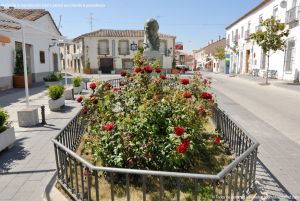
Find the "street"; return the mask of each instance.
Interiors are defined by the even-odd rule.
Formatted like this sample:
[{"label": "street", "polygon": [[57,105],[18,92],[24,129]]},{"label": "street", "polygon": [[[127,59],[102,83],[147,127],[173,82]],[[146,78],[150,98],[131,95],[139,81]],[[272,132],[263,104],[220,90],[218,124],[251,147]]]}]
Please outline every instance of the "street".
[{"label": "street", "polygon": [[[229,114],[235,120],[249,133],[253,136],[260,142],[259,153],[258,157],[261,161],[279,181],[277,185],[283,184],[282,189],[287,191],[297,199],[299,199],[300,193],[300,171],[299,173],[300,163],[299,159],[300,153],[300,137],[299,133],[300,127],[300,109],[299,105],[300,101],[300,93],[296,91],[272,85],[265,86],[253,81],[238,77],[229,77],[228,75],[203,72],[203,76],[212,79],[212,90],[216,95],[219,106]],[[257,177],[263,184],[265,178],[260,177],[260,173],[258,170]]]}]

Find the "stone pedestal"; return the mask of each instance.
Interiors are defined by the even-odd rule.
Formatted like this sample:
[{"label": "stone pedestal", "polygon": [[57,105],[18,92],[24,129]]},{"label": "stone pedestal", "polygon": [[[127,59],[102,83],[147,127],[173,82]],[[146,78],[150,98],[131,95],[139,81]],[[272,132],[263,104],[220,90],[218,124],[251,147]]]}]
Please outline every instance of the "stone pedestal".
[{"label": "stone pedestal", "polygon": [[39,122],[38,109],[39,108],[33,108],[29,107],[31,108],[26,108],[22,110],[17,112],[18,118],[18,123],[20,127],[28,127],[35,126],[40,123]]},{"label": "stone pedestal", "polygon": [[63,95],[64,96],[66,100],[74,100],[73,93],[73,88],[71,87],[67,88],[66,88]]},{"label": "stone pedestal", "polygon": [[145,50],[143,54],[145,58],[152,61],[152,60],[156,60],[157,58],[162,59],[162,57],[159,51],[155,51]]}]

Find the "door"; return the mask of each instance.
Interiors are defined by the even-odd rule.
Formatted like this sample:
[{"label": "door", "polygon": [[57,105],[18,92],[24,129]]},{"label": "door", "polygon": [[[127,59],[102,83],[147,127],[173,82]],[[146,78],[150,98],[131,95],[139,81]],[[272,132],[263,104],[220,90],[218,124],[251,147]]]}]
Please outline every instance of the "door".
[{"label": "door", "polygon": [[53,62],[54,72],[58,72],[59,71],[58,68],[58,54],[57,53],[53,53]]},{"label": "door", "polygon": [[245,73],[249,73],[250,61],[250,50],[246,50],[246,64]]},{"label": "door", "polygon": [[100,65],[99,70],[101,70],[102,74],[110,74],[113,69],[113,58],[101,58],[100,61]]}]

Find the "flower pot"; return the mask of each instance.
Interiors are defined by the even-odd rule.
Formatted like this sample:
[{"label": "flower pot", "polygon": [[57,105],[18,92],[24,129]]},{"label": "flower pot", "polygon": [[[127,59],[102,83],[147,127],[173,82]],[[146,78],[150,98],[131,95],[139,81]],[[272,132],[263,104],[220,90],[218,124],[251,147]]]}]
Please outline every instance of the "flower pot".
[{"label": "flower pot", "polygon": [[83,68],[83,72],[86,74],[91,74],[91,72],[92,72],[90,68]]},{"label": "flower pot", "polygon": [[65,105],[65,99],[63,96],[58,99],[54,100],[51,100],[53,99],[48,100],[50,110],[53,111],[58,111],[62,108],[61,107]]},{"label": "flower pot", "polygon": [[[13,78],[13,82],[14,88],[24,88],[25,86],[25,77],[22,75],[14,75]],[[30,74],[28,77],[28,87],[31,87],[32,83],[32,78]]]},{"label": "flower pot", "polygon": [[15,134],[14,127],[11,127],[9,128],[4,131],[0,133],[0,151],[1,151],[7,148],[11,148],[16,140]]},{"label": "flower pot", "polygon": [[74,91],[74,94],[78,94],[82,92],[83,88],[83,87],[82,83],[79,87],[73,87]]},{"label": "flower pot", "polygon": [[61,81],[55,81],[49,82],[51,81],[45,81],[45,86],[48,87],[54,85],[61,85]]},{"label": "flower pot", "polygon": [[180,74],[181,70],[179,69],[171,69],[171,73],[174,74]]}]

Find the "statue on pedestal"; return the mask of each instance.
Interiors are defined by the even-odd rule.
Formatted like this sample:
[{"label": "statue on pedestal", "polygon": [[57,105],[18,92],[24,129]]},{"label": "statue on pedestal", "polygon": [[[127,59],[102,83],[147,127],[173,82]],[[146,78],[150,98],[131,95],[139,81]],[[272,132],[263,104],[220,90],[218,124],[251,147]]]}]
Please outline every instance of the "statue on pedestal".
[{"label": "statue on pedestal", "polygon": [[158,23],[155,19],[151,18],[146,22],[144,29],[144,50],[147,51],[159,51],[160,43],[158,32],[159,28],[159,24]]}]

